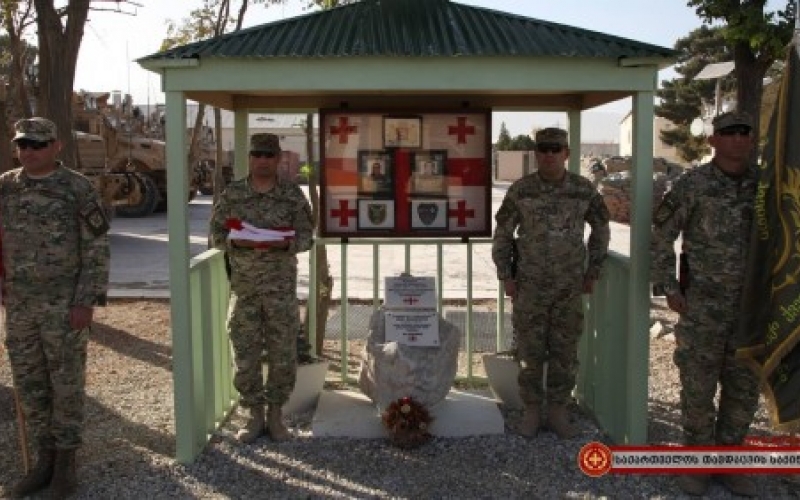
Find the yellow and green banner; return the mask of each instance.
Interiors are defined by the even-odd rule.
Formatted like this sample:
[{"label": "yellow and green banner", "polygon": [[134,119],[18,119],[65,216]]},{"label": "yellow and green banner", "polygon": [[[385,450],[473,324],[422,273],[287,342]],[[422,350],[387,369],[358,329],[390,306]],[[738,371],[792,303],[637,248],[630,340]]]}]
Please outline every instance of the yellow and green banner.
[{"label": "yellow and green banner", "polygon": [[800,55],[796,38],[789,48],[779,94],[769,126],[768,140],[762,158],[748,271],[743,298],[743,316],[741,326],[752,340],[748,346],[738,351],[737,356],[746,360],[760,377],[774,428],[781,431],[800,431]]}]

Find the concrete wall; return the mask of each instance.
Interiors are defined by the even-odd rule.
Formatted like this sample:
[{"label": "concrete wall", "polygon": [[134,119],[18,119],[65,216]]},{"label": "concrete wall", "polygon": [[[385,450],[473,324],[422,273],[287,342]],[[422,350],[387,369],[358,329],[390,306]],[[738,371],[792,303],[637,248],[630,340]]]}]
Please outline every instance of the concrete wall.
[{"label": "concrete wall", "polygon": [[526,174],[535,171],[535,161],[533,152],[517,151],[496,151],[496,170],[495,179],[499,181],[514,181]]},{"label": "concrete wall", "polygon": [[620,154],[620,144],[608,142],[602,143],[582,143],[580,149],[581,156],[601,157],[610,156],[616,156]]}]

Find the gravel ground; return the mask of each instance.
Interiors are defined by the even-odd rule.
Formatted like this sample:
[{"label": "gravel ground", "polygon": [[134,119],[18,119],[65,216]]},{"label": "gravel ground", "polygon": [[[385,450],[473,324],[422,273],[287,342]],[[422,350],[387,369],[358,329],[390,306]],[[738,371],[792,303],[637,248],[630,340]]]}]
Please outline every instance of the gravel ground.
[{"label": "gravel ground", "polygon": [[[165,498],[407,498],[682,498],[671,476],[608,476],[593,479],[583,475],[576,466],[576,455],[581,446],[591,440],[606,441],[588,416],[576,414],[583,433],[574,439],[561,442],[548,432],[531,441],[509,432],[501,436],[448,439],[437,438],[417,450],[403,451],[382,440],[321,439],[310,436],[310,415],[293,416],[290,423],[296,439],[276,445],[265,437],[251,446],[241,446],[232,438],[244,419],[236,413],[214,437],[198,461],[186,467],[174,462],[173,402],[168,304],[155,301],[117,301],[98,311],[89,357],[86,443],[79,453],[80,488],[76,498],[116,499]],[[671,360],[672,341],[667,334],[651,341],[650,413],[649,434],[652,443],[680,442],[677,375]],[[16,431],[10,375],[3,350],[0,365],[0,495],[6,493],[22,472]],[[800,488],[795,479],[777,476],[756,476],[761,498],[800,498]],[[653,314],[669,334],[674,317],[660,303],[654,303]],[[766,413],[760,410],[752,434],[770,434]],[[707,498],[733,498],[719,485],[714,483]],[[520,415],[503,411],[511,425]],[[336,349],[325,350],[335,358]]]}]

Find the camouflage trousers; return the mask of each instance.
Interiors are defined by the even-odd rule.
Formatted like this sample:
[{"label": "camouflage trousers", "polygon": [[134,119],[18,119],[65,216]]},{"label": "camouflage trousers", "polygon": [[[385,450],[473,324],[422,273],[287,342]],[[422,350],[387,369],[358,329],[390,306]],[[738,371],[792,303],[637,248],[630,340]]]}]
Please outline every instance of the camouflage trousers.
[{"label": "camouflage trousers", "polygon": [[[737,304],[723,305],[731,299],[710,300],[702,291],[689,289],[687,297],[688,309],[681,317],[676,327],[676,348],[674,354],[674,361],[679,370],[681,385],[681,398],[682,421],[685,443],[689,445],[734,445],[741,444],[748,430],[758,406],[759,390],[757,377],[747,366],[735,358],[736,349],[743,345],[736,337],[738,310]],[[718,409],[714,404],[718,384],[721,388]],[[728,297],[737,297],[738,293],[732,292]]]},{"label": "camouflage trousers", "polygon": [[[514,301],[512,321],[516,338],[517,359],[520,364],[519,384],[521,398],[525,404],[539,404],[545,400],[555,404],[565,404],[569,402],[574,387],[579,364],[577,352],[579,340],[583,329],[583,304],[581,295],[572,292],[554,293],[549,296],[520,288]],[[545,385],[545,364],[548,365]]]},{"label": "camouflage trousers", "polygon": [[36,445],[40,448],[54,448],[64,449],[77,448],[82,442],[82,436],[84,415],[87,350],[89,330],[72,330],[69,325],[69,299],[54,299],[32,294],[25,298],[12,296],[6,297],[6,342],[14,383],[19,395],[24,415]]},{"label": "camouflage trousers", "polygon": [[[294,387],[297,367],[297,335],[300,327],[298,305],[296,296],[289,294],[241,294],[231,293],[227,330],[234,349],[236,369],[234,385],[241,397],[241,406],[248,408],[270,404],[283,405],[288,399]],[[264,383],[263,364],[265,360],[267,364],[267,381]]]}]

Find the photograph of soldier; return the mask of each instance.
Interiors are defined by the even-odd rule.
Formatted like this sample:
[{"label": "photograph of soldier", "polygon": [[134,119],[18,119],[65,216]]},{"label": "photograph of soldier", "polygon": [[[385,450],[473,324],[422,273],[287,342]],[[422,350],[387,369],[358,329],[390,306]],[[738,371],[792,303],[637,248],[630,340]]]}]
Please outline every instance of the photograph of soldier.
[{"label": "photograph of soldier", "polygon": [[412,168],[410,194],[418,196],[435,195],[441,195],[445,194],[446,185],[445,164],[446,153],[443,151],[427,151],[413,153],[411,162]]},{"label": "photograph of soldier", "polygon": [[367,152],[363,151],[359,153],[359,183],[358,190],[359,194],[386,198],[394,196],[394,190],[393,173],[391,167],[390,157],[386,154],[382,152]]},{"label": "photograph of soldier", "polygon": [[386,117],[384,120],[384,147],[402,147],[417,148],[421,146],[421,119],[418,117]]}]

